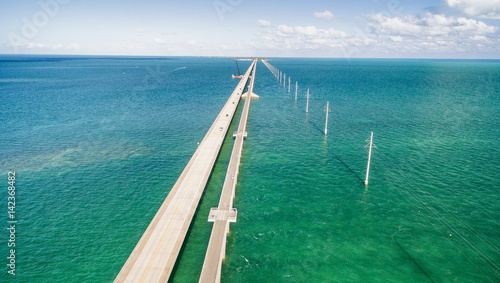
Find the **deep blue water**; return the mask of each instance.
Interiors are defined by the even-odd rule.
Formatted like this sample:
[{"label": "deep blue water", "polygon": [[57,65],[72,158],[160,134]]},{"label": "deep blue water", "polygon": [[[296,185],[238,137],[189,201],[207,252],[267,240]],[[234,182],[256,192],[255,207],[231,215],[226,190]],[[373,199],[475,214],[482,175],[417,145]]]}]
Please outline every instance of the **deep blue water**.
[{"label": "deep blue water", "polygon": [[[498,282],[500,278],[500,198],[497,177],[500,173],[500,61],[490,60],[270,59],[270,63],[292,77],[291,93],[281,86],[263,64],[259,62],[254,90],[261,98],[252,102],[234,206],[238,209],[238,221],[231,226],[222,274],[224,282]],[[16,277],[7,274],[8,230],[0,233],[0,244],[3,261],[1,279],[22,282],[112,282],[237,83],[230,75],[237,71],[233,59],[179,57],[178,58],[2,55],[0,59],[0,126],[0,169],[5,229],[7,225],[8,170],[16,170]],[[172,280],[176,282],[192,282],[198,279],[212,225],[206,221],[209,209],[217,205],[233,140],[228,136],[196,215]],[[363,186],[367,157],[366,140],[373,130],[375,147],[373,152],[369,186]],[[328,136],[323,135],[326,101],[330,103]],[[310,88],[309,114],[305,113],[305,91]],[[298,100],[294,102],[295,80],[299,83]],[[246,69],[251,62],[239,62],[240,70]]]}]

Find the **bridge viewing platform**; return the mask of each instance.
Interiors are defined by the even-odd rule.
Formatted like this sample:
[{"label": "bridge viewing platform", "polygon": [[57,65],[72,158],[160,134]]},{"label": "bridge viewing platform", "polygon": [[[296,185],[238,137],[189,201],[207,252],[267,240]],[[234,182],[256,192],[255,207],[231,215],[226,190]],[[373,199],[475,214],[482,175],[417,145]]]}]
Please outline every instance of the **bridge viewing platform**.
[{"label": "bridge viewing platform", "polygon": [[[221,147],[247,83],[251,72],[255,72],[256,60],[254,60],[234,90],[190,160],[151,222],[119,273],[114,282],[166,282],[170,276],[199,202]],[[253,84],[252,79],[248,94],[252,94]],[[237,140],[243,138],[238,129]],[[228,213],[226,219],[230,219],[231,211],[227,209]],[[232,207],[232,197],[231,204],[225,205],[224,208]],[[217,217],[222,217],[223,213],[219,213]]]}]

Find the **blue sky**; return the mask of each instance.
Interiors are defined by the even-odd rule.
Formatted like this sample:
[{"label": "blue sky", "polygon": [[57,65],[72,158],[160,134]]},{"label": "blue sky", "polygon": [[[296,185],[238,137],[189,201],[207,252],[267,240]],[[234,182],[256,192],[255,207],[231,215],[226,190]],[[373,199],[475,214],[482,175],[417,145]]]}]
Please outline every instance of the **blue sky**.
[{"label": "blue sky", "polygon": [[23,1],[2,1],[0,13],[0,54],[65,54],[120,55],[200,56],[319,57],[358,58],[500,58],[500,0],[366,0],[362,1],[290,0],[127,0],[27,0]]}]

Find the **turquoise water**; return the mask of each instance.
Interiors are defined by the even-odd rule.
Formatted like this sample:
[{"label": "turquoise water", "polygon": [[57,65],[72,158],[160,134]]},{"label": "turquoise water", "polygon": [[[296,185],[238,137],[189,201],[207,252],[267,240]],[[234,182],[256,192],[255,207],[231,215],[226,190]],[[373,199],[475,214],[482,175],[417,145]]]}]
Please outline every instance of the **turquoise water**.
[{"label": "turquoise water", "polygon": [[[292,89],[289,95],[262,63],[258,64],[255,92],[262,98],[252,101],[234,206],[238,209],[238,221],[231,226],[222,273],[222,282],[496,282],[500,279],[500,197],[497,177],[500,173],[500,61],[436,60],[383,60],[273,59],[268,62],[292,77]],[[12,279],[19,282],[112,282],[237,83],[229,77],[236,69],[232,59],[178,57],[167,58],[27,56],[0,56],[0,126],[0,171],[4,189],[0,191],[4,212],[4,227],[7,227],[7,171],[16,170],[16,277],[7,274],[8,230],[0,234],[1,253],[4,259],[1,281]],[[198,279],[212,225],[206,221],[209,209],[217,204],[233,140],[228,136],[209,182],[172,278],[172,282],[192,282]],[[367,157],[366,140],[373,130],[375,147],[373,152],[369,186],[363,185]],[[326,101],[330,103],[328,136],[323,135]],[[305,91],[310,88],[309,114],[305,113]],[[299,98],[294,102],[294,81],[299,81]],[[246,69],[251,62],[240,62],[240,69]]]}]

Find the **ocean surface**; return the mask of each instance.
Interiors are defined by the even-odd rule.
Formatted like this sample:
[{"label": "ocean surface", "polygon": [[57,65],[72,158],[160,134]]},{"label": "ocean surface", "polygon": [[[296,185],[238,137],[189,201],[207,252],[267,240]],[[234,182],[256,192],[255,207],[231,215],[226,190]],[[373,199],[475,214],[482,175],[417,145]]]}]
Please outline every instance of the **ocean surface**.
[{"label": "ocean surface", "polygon": [[[262,63],[258,63],[254,92],[261,96],[251,105],[234,206],[238,209],[238,221],[231,224],[221,282],[500,282],[500,60],[270,59],[269,63],[291,76],[291,90],[280,84]],[[1,282],[112,282],[238,82],[230,77],[237,72],[233,59],[181,57],[113,57],[0,55],[0,207],[3,230],[0,234]],[[171,281],[176,282],[198,282],[212,225],[207,219],[210,208],[217,206],[233,141],[229,134],[225,142],[196,214]],[[16,171],[15,242],[15,276],[9,274],[8,175],[9,171]],[[372,131],[375,139],[368,187],[364,183],[368,153],[366,140]],[[328,135],[324,134],[326,101],[330,104]],[[310,92],[309,113],[305,113],[307,88]],[[251,62],[241,61],[239,67],[243,73]],[[295,102],[295,81],[299,86]]]}]

